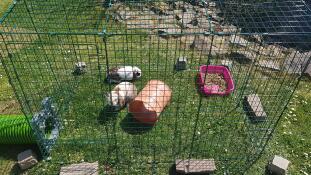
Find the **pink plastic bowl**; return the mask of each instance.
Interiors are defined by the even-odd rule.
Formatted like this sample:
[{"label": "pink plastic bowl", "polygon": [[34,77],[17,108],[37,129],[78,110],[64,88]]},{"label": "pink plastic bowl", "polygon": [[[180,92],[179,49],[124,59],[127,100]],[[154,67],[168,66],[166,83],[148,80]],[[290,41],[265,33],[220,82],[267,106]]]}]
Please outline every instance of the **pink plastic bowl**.
[{"label": "pink plastic bowl", "polygon": [[[223,66],[219,66],[209,65],[210,66],[205,65],[201,65],[200,67],[200,71],[198,75],[198,79],[197,82],[199,86],[201,92],[206,95],[228,95],[234,91],[234,85],[232,77],[230,72],[227,67]],[[219,88],[217,85],[213,86],[209,86],[209,87],[204,84],[204,80],[206,72],[211,74],[216,73],[223,75],[224,78],[226,82],[227,86],[226,90],[222,92],[218,90]]]}]

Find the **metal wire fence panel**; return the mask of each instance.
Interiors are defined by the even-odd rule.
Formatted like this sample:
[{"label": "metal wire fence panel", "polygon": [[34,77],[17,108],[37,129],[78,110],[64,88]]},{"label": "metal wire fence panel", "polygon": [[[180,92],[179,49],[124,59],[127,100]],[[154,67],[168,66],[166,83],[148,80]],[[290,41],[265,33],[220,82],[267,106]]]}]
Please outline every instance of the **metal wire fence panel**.
[{"label": "metal wire fence panel", "polygon": [[16,98],[15,97],[14,92],[12,88],[9,83],[9,81],[7,77],[3,67],[1,63],[0,68],[0,109],[0,115],[21,114],[20,107],[20,106]]},{"label": "metal wire fence panel", "polygon": [[[276,1],[272,0],[256,1],[127,1],[75,0],[20,0],[15,2],[1,20],[0,33],[2,62],[29,121],[33,121],[43,112],[42,100],[47,98],[53,100],[50,115],[54,116],[59,130],[41,137],[40,132],[33,128],[43,156],[48,159],[30,170],[30,173],[38,173],[44,170],[49,173],[59,173],[61,166],[77,163],[98,161],[100,174],[166,174],[174,171],[175,160],[206,159],[214,159],[217,168],[216,173],[225,173],[240,174],[252,164],[264,148],[272,133],[300,79],[310,62],[310,53],[311,11],[308,2],[301,0]],[[125,87],[119,84],[122,80],[131,82],[140,94],[134,101]],[[134,113],[142,103],[136,102],[145,99],[143,104],[147,111]],[[166,86],[152,84],[151,80],[161,80]],[[205,95],[211,93],[223,95]],[[158,102],[152,107],[152,101]],[[165,94],[172,94],[168,98]]]}]

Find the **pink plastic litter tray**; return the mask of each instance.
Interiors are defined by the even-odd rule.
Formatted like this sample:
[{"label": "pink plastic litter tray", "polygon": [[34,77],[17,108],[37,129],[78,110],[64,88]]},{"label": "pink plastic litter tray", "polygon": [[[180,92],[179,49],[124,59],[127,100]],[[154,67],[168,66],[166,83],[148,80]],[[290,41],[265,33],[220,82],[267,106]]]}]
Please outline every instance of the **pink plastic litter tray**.
[{"label": "pink plastic litter tray", "polygon": [[[228,95],[234,91],[234,83],[230,72],[228,68],[224,66],[220,66],[210,65],[209,66],[205,65],[201,65],[200,67],[200,71],[198,75],[198,79],[197,82],[199,86],[201,92],[206,95]],[[206,85],[204,81],[206,72],[207,73],[210,74],[217,74],[222,75],[223,78],[226,83],[226,87],[225,90],[221,90],[219,86],[219,85],[214,84]]]}]

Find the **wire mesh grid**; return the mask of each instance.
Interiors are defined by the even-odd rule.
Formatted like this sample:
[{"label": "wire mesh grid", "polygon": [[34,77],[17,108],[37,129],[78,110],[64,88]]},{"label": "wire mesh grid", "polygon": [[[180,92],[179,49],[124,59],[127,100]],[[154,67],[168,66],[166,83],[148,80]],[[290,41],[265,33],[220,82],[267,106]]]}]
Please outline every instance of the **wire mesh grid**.
[{"label": "wire mesh grid", "polygon": [[[13,4],[1,22],[1,48],[2,60],[27,117],[32,116],[40,110],[42,100],[46,97],[52,97],[62,124],[58,139],[50,153],[41,146],[42,155],[50,160],[42,162],[29,172],[38,173],[44,170],[50,173],[58,173],[61,166],[83,162],[98,162],[100,174],[168,174],[176,160],[205,159],[214,159],[217,168],[216,172],[238,174],[242,172],[255,161],[269,139],[301,76],[310,61],[310,24],[311,12],[307,3],[299,0],[278,1],[268,0],[260,2],[247,1],[139,1],[57,0],[47,1],[19,0]],[[116,99],[112,92],[118,84],[108,83],[112,77],[111,69],[136,65],[141,71],[141,78],[132,82],[140,92],[150,80],[162,80],[172,91],[170,102],[162,112],[154,125],[143,124],[135,119],[127,106],[117,111],[112,110],[107,94]],[[222,65],[230,71],[236,89],[229,96],[205,96],[197,83],[197,76],[202,65]],[[208,72],[203,72],[203,87],[215,82],[209,78]],[[176,70],[179,58],[186,58],[184,71]],[[77,65],[85,65],[85,72],[75,75]]]},{"label": "wire mesh grid", "polygon": [[0,115],[7,115],[14,114],[18,114],[20,113],[20,109],[19,104],[17,100],[14,95],[14,92],[10,85],[3,67],[1,63],[0,68],[0,87],[0,105],[1,103],[0,111]]}]

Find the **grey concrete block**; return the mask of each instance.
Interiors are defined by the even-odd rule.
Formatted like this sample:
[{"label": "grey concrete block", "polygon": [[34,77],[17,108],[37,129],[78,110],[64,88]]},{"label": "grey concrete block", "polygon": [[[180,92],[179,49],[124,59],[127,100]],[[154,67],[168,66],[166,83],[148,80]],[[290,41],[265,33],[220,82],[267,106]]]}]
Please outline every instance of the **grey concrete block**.
[{"label": "grey concrete block", "polygon": [[259,96],[256,94],[252,94],[247,96],[246,97],[245,101],[246,99],[247,106],[249,111],[246,112],[249,112],[251,118],[256,121],[261,121],[265,120],[267,116],[266,112],[265,112]]},{"label": "grey concrete block", "polygon": [[271,161],[269,162],[268,169],[270,172],[280,175],[286,175],[289,163],[291,162],[286,159],[280,156],[275,155]]},{"label": "grey concrete block", "polygon": [[75,68],[73,73],[79,75],[86,73],[86,68],[87,66],[85,62],[78,62],[75,64]]},{"label": "grey concrete block", "polygon": [[281,69],[279,63],[275,61],[271,60],[261,60],[256,64],[262,67],[277,71],[279,71]]},{"label": "grey concrete block", "polygon": [[221,60],[221,65],[227,66],[229,69],[232,69],[233,63],[233,61],[229,60]]},{"label": "grey concrete block", "polygon": [[85,162],[85,163],[74,164],[64,167],[62,167],[60,171],[60,175],[97,175],[99,174],[98,163],[99,162],[89,163]]},{"label": "grey concrete block", "polygon": [[186,70],[187,68],[187,58],[185,57],[179,57],[177,60],[175,67],[176,70]]},{"label": "grey concrete block", "polygon": [[216,167],[214,159],[197,159],[199,160],[193,159],[188,159],[184,160],[177,160],[175,161],[176,167],[176,172],[179,173],[186,173],[184,174],[193,173],[212,173],[216,171]]},{"label": "grey concrete block", "polygon": [[30,168],[38,163],[36,154],[31,150],[29,150],[31,149],[27,150],[18,154],[17,158],[19,167],[23,170]]}]

